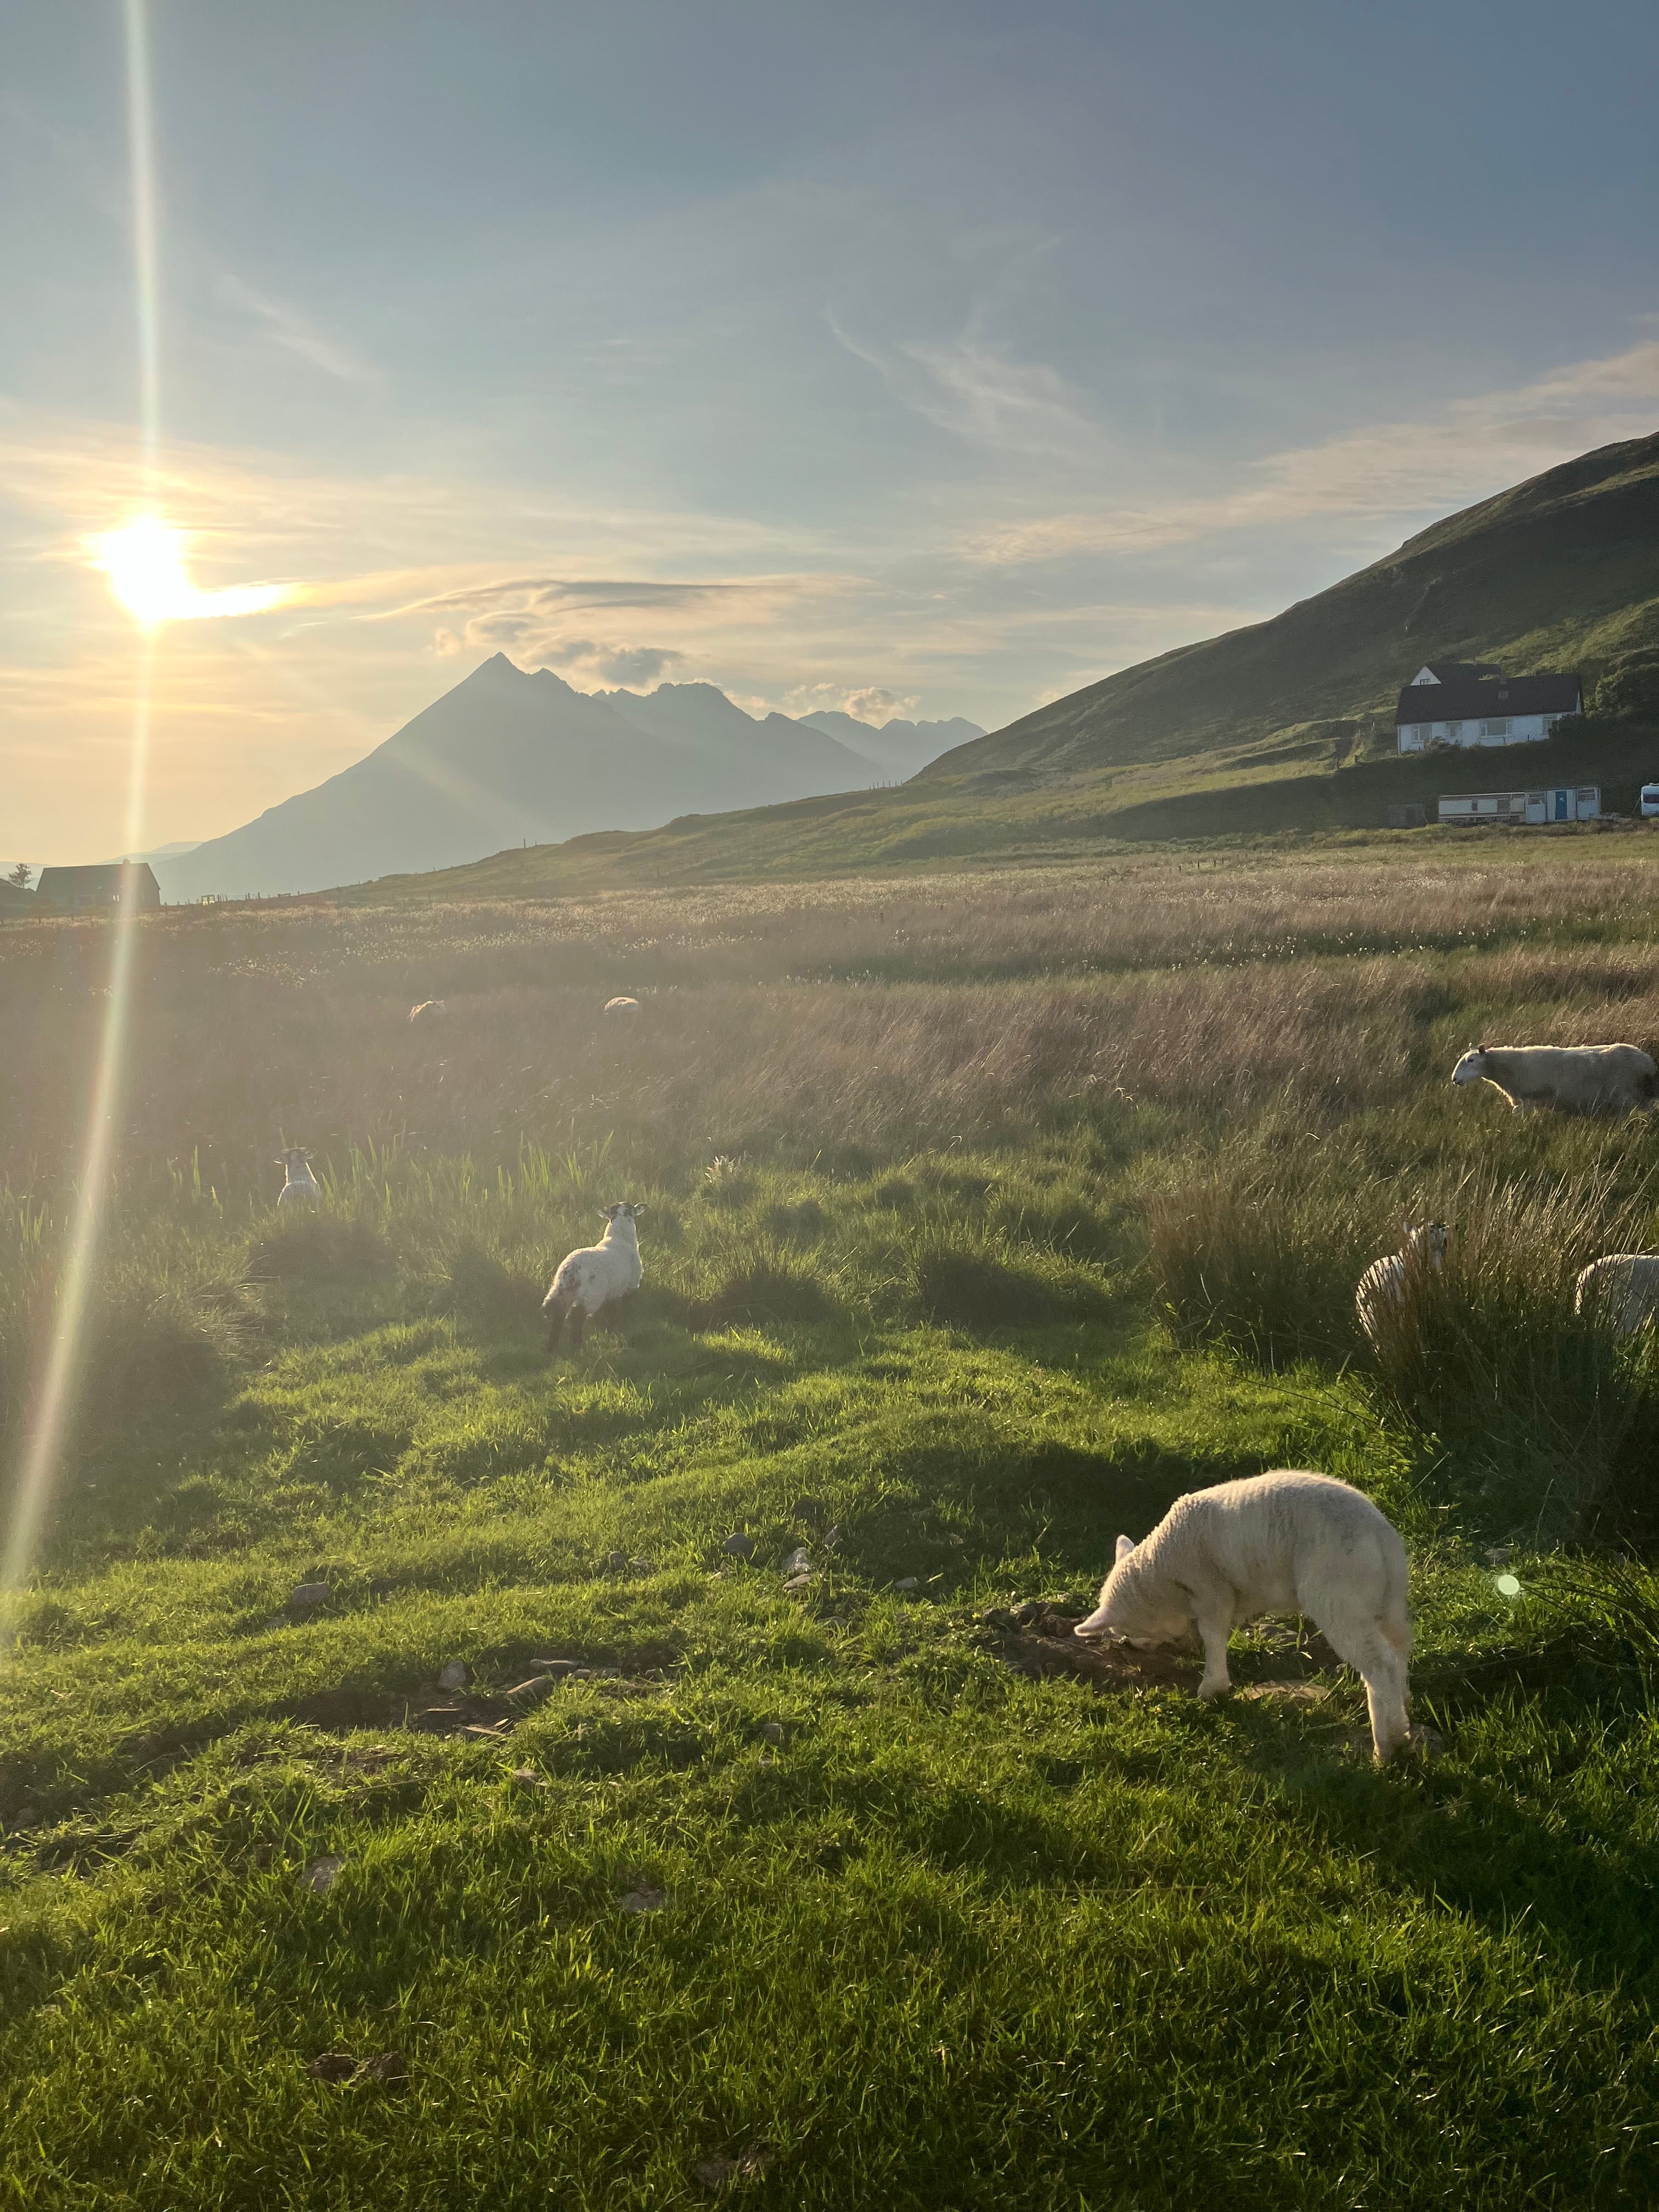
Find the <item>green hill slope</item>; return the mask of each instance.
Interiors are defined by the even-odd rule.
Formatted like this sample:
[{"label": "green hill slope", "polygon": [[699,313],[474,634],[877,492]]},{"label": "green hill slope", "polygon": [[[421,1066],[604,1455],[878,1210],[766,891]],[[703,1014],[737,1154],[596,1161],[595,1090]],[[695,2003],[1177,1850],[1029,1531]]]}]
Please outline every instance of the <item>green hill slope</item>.
[{"label": "green hill slope", "polygon": [[1267,622],[1173,652],[1104,679],[942,757],[927,775],[1030,767],[1092,769],[1194,756],[1218,744],[1263,739],[1291,726],[1344,720],[1390,723],[1397,689],[1425,659],[1495,659],[1510,673],[1577,666],[1589,688],[1615,661],[1659,643],[1659,435],[1600,449],[1431,526],[1385,559]]},{"label": "green hill slope", "polygon": [[1653,716],[1588,721],[1546,744],[1482,750],[1477,756],[1396,756],[1392,717],[1398,688],[1426,659],[1494,660],[1512,673],[1568,667],[1631,698],[1630,671],[1659,659],[1659,435],[1597,450],[1432,526],[1391,556],[1270,620],[1133,666],[942,757],[906,786],[721,815],[688,817],[647,833],[596,835],[406,881],[410,896],[528,896],[602,885],[793,876],[972,860],[1069,854],[1107,841],[1382,826],[1391,802],[1434,799],[1441,791],[1594,780],[1609,808],[1633,811],[1638,782],[1659,773],[1659,732]]}]

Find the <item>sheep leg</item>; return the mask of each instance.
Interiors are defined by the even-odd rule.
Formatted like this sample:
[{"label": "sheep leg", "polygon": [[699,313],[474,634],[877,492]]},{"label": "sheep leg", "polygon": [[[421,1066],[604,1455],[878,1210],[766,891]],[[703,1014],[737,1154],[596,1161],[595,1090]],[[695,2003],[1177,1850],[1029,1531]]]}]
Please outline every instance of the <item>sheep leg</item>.
[{"label": "sheep leg", "polygon": [[1382,1620],[1346,1619],[1321,1621],[1321,1629],[1339,1656],[1358,1673],[1365,1685],[1375,1757],[1378,1764],[1386,1763],[1405,1741],[1409,1733],[1407,1709],[1407,1679],[1403,1656]]},{"label": "sheep leg", "polygon": [[568,1317],[568,1310],[560,1305],[546,1309],[549,1322],[546,1346],[546,1355],[550,1359],[556,1356]]},{"label": "sheep leg", "polygon": [[1197,1695],[1201,1701],[1208,1702],[1231,1689],[1227,1655],[1232,1624],[1231,1614],[1200,1617],[1196,1623],[1204,1653],[1205,1665]]},{"label": "sheep leg", "polygon": [[578,1304],[568,1310],[568,1332],[569,1347],[574,1352],[580,1351],[583,1345],[587,1316],[585,1309]]}]

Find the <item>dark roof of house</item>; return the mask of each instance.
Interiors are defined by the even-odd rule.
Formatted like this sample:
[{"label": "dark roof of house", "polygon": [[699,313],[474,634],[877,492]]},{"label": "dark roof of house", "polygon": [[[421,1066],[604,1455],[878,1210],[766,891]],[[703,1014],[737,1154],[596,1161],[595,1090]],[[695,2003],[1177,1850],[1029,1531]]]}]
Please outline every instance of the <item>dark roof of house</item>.
[{"label": "dark roof of house", "polygon": [[1571,714],[1580,709],[1581,682],[1577,673],[1549,673],[1522,677],[1478,678],[1462,678],[1432,685],[1407,684],[1401,690],[1396,714],[1397,725],[1547,714]]},{"label": "dark roof of house", "polygon": [[156,888],[153,872],[147,861],[67,866],[51,866],[42,868],[37,886],[37,895],[48,896],[54,891],[118,892],[125,879]]}]

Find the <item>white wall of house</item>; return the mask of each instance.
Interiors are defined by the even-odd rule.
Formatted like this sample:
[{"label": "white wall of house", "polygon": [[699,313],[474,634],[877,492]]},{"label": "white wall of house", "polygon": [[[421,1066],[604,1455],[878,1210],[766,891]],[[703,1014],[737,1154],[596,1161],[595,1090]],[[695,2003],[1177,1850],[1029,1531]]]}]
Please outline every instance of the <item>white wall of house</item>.
[{"label": "white wall of house", "polygon": [[[1512,716],[1482,720],[1401,723],[1397,726],[1397,746],[1400,752],[1422,751],[1432,740],[1462,747],[1499,746],[1541,739],[1548,736],[1562,715],[1554,714]],[[1433,686],[1422,686],[1426,696],[1431,696]]]}]

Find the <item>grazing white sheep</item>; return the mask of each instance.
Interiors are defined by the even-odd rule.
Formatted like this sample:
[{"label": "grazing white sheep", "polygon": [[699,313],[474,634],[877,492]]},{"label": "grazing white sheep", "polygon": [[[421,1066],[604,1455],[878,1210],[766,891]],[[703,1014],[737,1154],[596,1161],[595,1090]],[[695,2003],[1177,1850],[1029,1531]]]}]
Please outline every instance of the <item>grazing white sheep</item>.
[{"label": "grazing white sheep", "polygon": [[1485,1080],[1492,1084],[1518,1113],[1548,1108],[1579,1113],[1651,1111],[1659,1102],[1659,1069],[1649,1054],[1626,1042],[1601,1046],[1567,1047],[1520,1047],[1478,1045],[1461,1056],[1450,1078],[1458,1085]]},{"label": "grazing white sheep", "polygon": [[580,1348],[586,1322],[605,1306],[638,1290],[643,1276],[635,1224],[647,1207],[621,1202],[601,1210],[608,1225],[600,1243],[573,1251],[561,1261],[542,1306],[549,1320],[548,1356],[555,1354],[568,1324],[572,1349]]},{"label": "grazing white sheep", "polygon": [[1079,1637],[1120,1638],[1140,1649],[1178,1640],[1196,1626],[1206,1662],[1198,1695],[1207,1701],[1230,1688],[1226,1649],[1232,1628],[1264,1613],[1300,1613],[1312,1620],[1340,1657],[1358,1671],[1366,1686],[1374,1750],[1379,1762],[1389,1759],[1408,1735],[1408,1664],[1413,1638],[1407,1613],[1407,1562],[1401,1539],[1382,1514],[1360,1492],[1331,1477],[1308,1471],[1279,1470],[1182,1496],[1139,1546],[1121,1535],[1096,1611],[1076,1626]]},{"label": "grazing white sheep", "polygon": [[447,1015],[447,1003],[438,1000],[430,1000],[417,1004],[410,1010],[409,1019],[410,1023],[425,1022]]},{"label": "grazing white sheep", "polygon": [[309,1164],[311,1155],[302,1148],[287,1148],[278,1157],[275,1164],[285,1169],[285,1183],[277,1198],[277,1206],[301,1201],[314,1202],[320,1198],[320,1191]]},{"label": "grazing white sheep", "polygon": [[1398,1251],[1377,1259],[1364,1272],[1356,1288],[1356,1308],[1360,1327],[1374,1347],[1378,1345],[1389,1316],[1400,1313],[1429,1274],[1443,1269],[1449,1235],[1444,1223],[1413,1224],[1408,1219],[1402,1222],[1403,1241]]},{"label": "grazing white sheep", "polygon": [[603,1012],[607,1015],[624,1015],[639,1012],[640,1001],[635,997],[625,995],[612,996],[606,1003]]},{"label": "grazing white sheep", "polygon": [[1618,1254],[1601,1256],[1582,1270],[1576,1279],[1575,1313],[1583,1316],[1598,1312],[1609,1322],[1616,1334],[1633,1334],[1659,1311],[1659,1255]]}]

